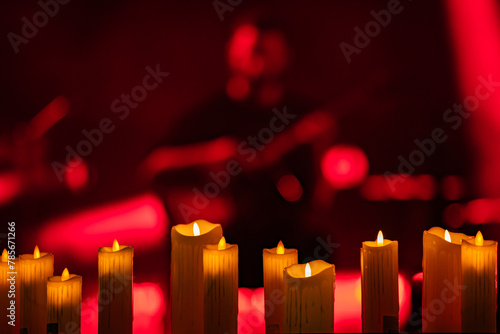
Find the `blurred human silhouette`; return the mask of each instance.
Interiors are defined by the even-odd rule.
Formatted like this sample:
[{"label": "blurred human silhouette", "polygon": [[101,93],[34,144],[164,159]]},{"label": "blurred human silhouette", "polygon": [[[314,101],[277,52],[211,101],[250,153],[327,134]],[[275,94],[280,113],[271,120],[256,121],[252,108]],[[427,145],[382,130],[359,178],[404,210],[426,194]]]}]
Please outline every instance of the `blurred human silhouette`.
[{"label": "blurred human silhouette", "polygon": [[155,176],[155,183],[161,190],[166,200],[167,211],[175,223],[186,223],[196,219],[205,219],[222,223],[227,241],[239,243],[240,260],[248,264],[240,267],[241,286],[258,286],[262,284],[261,249],[273,247],[282,239],[286,246],[315,245],[315,237],[307,238],[307,228],[303,217],[309,205],[316,180],[317,168],[312,144],[326,133],[331,133],[334,120],[324,111],[315,111],[315,105],[285,86],[287,70],[290,64],[291,53],[285,34],[279,25],[271,20],[256,20],[238,24],[230,37],[226,51],[229,74],[225,89],[211,100],[186,115],[176,128],[177,132],[168,134],[163,146],[153,151],[142,164],[142,172]]}]

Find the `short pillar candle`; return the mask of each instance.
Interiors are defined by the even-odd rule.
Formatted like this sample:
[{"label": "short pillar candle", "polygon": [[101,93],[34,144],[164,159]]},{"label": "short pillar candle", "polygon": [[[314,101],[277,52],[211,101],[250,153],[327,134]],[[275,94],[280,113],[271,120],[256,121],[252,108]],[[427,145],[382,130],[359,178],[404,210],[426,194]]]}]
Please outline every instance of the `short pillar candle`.
[{"label": "short pillar candle", "polygon": [[304,264],[297,264],[287,267],[284,272],[284,295],[283,322],[283,333],[333,333],[334,327],[334,302],[335,280],[335,269],[334,265],[321,260],[317,260]]}]

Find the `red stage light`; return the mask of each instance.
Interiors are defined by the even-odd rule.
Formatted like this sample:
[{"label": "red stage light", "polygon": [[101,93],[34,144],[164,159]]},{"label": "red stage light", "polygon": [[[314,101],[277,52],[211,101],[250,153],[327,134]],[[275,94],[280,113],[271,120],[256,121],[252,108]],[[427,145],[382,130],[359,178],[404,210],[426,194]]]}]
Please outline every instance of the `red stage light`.
[{"label": "red stage light", "polygon": [[228,80],[226,87],[226,92],[228,96],[232,99],[237,101],[246,99],[249,93],[250,87],[248,80],[242,76],[234,76]]},{"label": "red stage light", "polygon": [[360,184],[365,178],[368,171],[368,161],[363,151],[359,147],[344,145],[337,145],[330,148],[322,158],[321,167],[324,176],[335,189],[344,189],[354,187]]},{"label": "red stage light", "polygon": [[471,160],[477,164],[476,181],[474,185],[482,196],[493,197],[500,197],[500,156],[497,151],[500,144],[500,95],[497,82],[500,77],[500,26],[498,1],[492,0],[446,0],[449,17],[449,21],[455,49],[455,61],[457,65],[463,99],[460,103],[464,105],[466,112],[470,111],[470,117],[465,118],[456,116],[457,127],[464,123],[472,129],[475,158]]},{"label": "red stage light", "polygon": [[443,178],[442,183],[442,195],[444,199],[451,201],[455,201],[460,199],[464,196],[465,192],[465,182],[463,178],[459,176],[454,175],[450,175]]},{"label": "red stage light", "polygon": [[288,174],[283,176],[279,179],[277,184],[277,188],[281,195],[284,199],[290,202],[296,201],[301,198],[303,191],[302,186],[299,181],[293,174]]},{"label": "red stage light", "polygon": [[100,247],[110,245],[115,238],[123,244],[133,245],[137,247],[148,248],[161,244],[166,239],[168,222],[162,202],[155,196],[151,194],[146,194],[119,202],[89,209],[47,222],[37,238],[39,245],[53,253],[61,252],[76,259],[87,262],[95,261],[95,251]]},{"label": "red stage light", "polygon": [[36,139],[40,137],[50,129],[50,128],[67,114],[69,110],[69,103],[67,99],[63,96],[58,96],[36,115],[32,119],[29,124],[32,139]]},{"label": "red stage light", "polygon": [[23,189],[23,182],[21,176],[17,173],[11,172],[0,174],[0,207],[8,203],[21,193]]},{"label": "red stage light", "polygon": [[421,174],[423,175],[418,175],[413,178],[413,186],[416,199],[425,200],[431,200],[435,197],[436,189],[435,191],[436,185],[435,178],[431,175],[425,174]]},{"label": "red stage light", "polygon": [[238,143],[235,140],[228,137],[221,137],[207,142],[186,145],[179,147],[161,147],[155,150],[146,158],[144,163],[139,170],[149,176],[153,176],[160,171],[186,167],[204,164],[223,162],[227,160],[237,153],[237,147]]},{"label": "red stage light", "polygon": [[89,169],[87,164],[84,160],[80,160],[82,161],[74,167],[68,168],[64,174],[64,180],[68,188],[73,192],[77,192],[83,189],[88,184],[89,176]]},{"label": "red stage light", "polygon": [[464,223],[465,218],[464,213],[463,205],[458,203],[453,203],[445,208],[443,212],[443,220],[445,224],[451,228],[455,229],[461,227]]},{"label": "red stage light", "polygon": [[472,224],[484,224],[492,222],[500,222],[500,201],[496,199],[477,199],[468,203],[465,209],[466,220]]},{"label": "red stage light", "polygon": [[238,27],[230,41],[228,53],[229,59],[228,58],[229,64],[232,70],[237,73],[241,73],[247,76],[257,76],[262,70],[263,64],[262,59],[254,55],[254,48],[257,42],[259,32],[256,27],[249,24]]}]

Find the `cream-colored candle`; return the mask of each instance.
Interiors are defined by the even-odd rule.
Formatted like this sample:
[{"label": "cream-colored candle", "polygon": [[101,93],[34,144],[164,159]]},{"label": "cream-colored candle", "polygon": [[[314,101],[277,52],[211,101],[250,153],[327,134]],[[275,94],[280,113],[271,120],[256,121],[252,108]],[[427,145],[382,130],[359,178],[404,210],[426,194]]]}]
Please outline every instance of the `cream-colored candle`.
[{"label": "cream-colored candle", "polygon": [[281,241],[280,241],[277,247],[263,250],[263,273],[264,285],[265,307],[265,311],[266,333],[279,333],[282,331],[283,303],[283,273],[285,268],[298,263],[298,253],[296,249],[286,249]]},{"label": "cream-colored candle", "polygon": [[362,243],[361,256],[361,276],[362,298],[362,329],[364,333],[373,332],[399,332],[399,309],[398,286],[398,242],[384,239],[380,230],[376,241],[367,241]]},{"label": "cream-colored candle", "polygon": [[461,296],[462,290],[461,281],[461,246],[462,240],[467,240],[473,237],[460,233],[449,233],[448,231],[438,227],[434,227],[423,233],[423,264],[422,309],[422,328],[423,332],[461,332]]},{"label": "cream-colored candle", "polygon": [[26,328],[29,334],[44,334],[48,331],[46,327],[47,321],[47,278],[53,275],[54,255],[49,253],[40,252],[38,246],[36,246],[33,254],[26,254],[20,255],[18,274],[20,278],[20,325],[21,329]]},{"label": "cream-colored candle", "polygon": [[99,334],[131,334],[133,323],[132,297],[133,281],[133,262],[134,250],[132,246],[120,245],[115,239],[112,247],[103,247],[99,248],[98,257],[98,272],[99,282],[98,301],[99,305],[98,322],[98,328]]},{"label": "cream-colored candle", "polygon": [[81,315],[81,303],[82,277],[77,275],[72,274],[70,275],[67,267],[63,272],[61,276],[53,276],[48,278],[47,285],[47,295],[48,323],[58,323],[58,333],[64,333],[79,334],[81,326],[80,313]]},{"label": "cream-colored candle", "polygon": [[171,233],[172,246],[171,257],[171,329],[173,334],[204,334],[204,306],[203,297],[204,293],[203,278],[203,245],[210,244],[217,244],[222,236],[222,227],[218,224],[213,224],[203,220],[198,220],[189,224],[180,224],[173,227]]},{"label": "cream-colored candle", "polygon": [[238,246],[234,244],[227,244],[223,236],[217,245],[205,245],[203,248],[203,269],[204,291],[204,334],[237,334],[238,298]]},{"label": "cream-colored candle", "polygon": [[497,299],[496,284],[497,262],[497,241],[484,240],[480,231],[473,240],[466,240],[462,241],[461,253],[462,257],[462,284],[466,287],[462,294],[462,332],[473,332],[477,333],[484,332],[496,333],[496,317]]},{"label": "cream-colored candle", "polygon": [[10,256],[8,251],[4,249],[1,256],[0,269],[0,317],[1,321],[0,326],[0,333],[11,334],[19,334],[19,318],[18,314],[19,306],[19,291],[18,275],[17,273],[19,269],[18,266],[19,262],[15,255],[14,251],[12,249]]},{"label": "cream-colored candle", "polygon": [[335,269],[334,265],[321,260],[316,260],[305,264],[297,264],[287,267],[284,271],[284,297],[283,320],[283,333],[333,333],[334,325],[334,302],[335,280]]}]

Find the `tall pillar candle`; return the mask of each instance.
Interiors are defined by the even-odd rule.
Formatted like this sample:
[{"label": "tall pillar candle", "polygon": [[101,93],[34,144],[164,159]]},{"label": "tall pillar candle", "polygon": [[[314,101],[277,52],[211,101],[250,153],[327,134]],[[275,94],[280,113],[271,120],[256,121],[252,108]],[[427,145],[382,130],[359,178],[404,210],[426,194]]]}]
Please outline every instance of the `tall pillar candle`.
[{"label": "tall pillar candle", "polygon": [[473,237],[460,233],[449,233],[448,231],[438,227],[434,227],[423,233],[423,261],[422,312],[422,332],[461,332],[461,326],[461,281],[461,244],[462,240],[467,240]]},{"label": "tall pillar candle", "polygon": [[266,333],[281,333],[283,325],[282,321],[283,315],[283,273],[285,268],[298,263],[298,253],[296,249],[286,249],[281,241],[280,241],[277,247],[263,250],[263,268],[265,311]]},{"label": "tall pillar candle", "polygon": [[361,277],[362,299],[362,329],[364,333],[373,332],[399,332],[399,309],[398,286],[398,242],[384,239],[380,230],[376,241],[367,241],[362,243],[361,256]]},{"label": "tall pillar candle", "polygon": [[497,262],[497,241],[484,240],[481,232],[478,232],[474,240],[464,240],[461,247],[462,261],[462,283],[466,288],[462,292],[461,299],[462,315],[462,332],[467,332],[484,333],[488,332],[492,333],[496,332],[496,320],[497,298],[496,284]]},{"label": "tall pillar candle", "polygon": [[69,274],[67,267],[63,272],[61,276],[53,276],[48,278],[47,285],[47,295],[48,323],[58,323],[58,333],[64,333],[79,334],[81,331],[81,305],[82,283],[82,277],[74,274]]},{"label": "tall pillar candle", "polygon": [[120,245],[115,239],[112,247],[103,247],[99,248],[98,257],[98,274],[99,280],[98,301],[100,310],[98,314],[98,328],[99,334],[132,334],[133,322],[132,297],[133,281],[133,262],[134,250],[132,246]]},{"label": "tall pillar candle", "polygon": [[283,333],[333,333],[334,325],[334,302],[335,280],[335,269],[334,265],[321,260],[316,260],[305,264],[297,264],[287,267],[284,271],[284,297],[283,320]]},{"label": "tall pillar candle", "polygon": [[19,287],[20,285],[18,279],[19,277],[17,273],[19,269],[18,266],[19,262],[17,257],[16,259],[14,249],[8,252],[5,248],[2,253],[0,265],[0,333],[11,334],[18,334],[20,329],[18,312],[19,308]]},{"label": "tall pillar candle", "polygon": [[204,293],[203,280],[203,245],[210,244],[217,244],[222,236],[222,227],[218,224],[213,224],[203,220],[198,220],[189,224],[180,224],[173,227],[171,233],[172,248],[171,255],[171,329],[173,334],[204,334],[204,306],[203,297]]},{"label": "tall pillar candle", "polygon": [[20,264],[18,274],[20,278],[20,329],[26,328],[29,334],[45,334],[47,330],[46,326],[47,322],[47,278],[53,275],[54,255],[49,253],[40,252],[38,246],[36,246],[33,254],[26,254],[20,255]]},{"label": "tall pillar candle", "polygon": [[217,245],[205,245],[203,248],[203,269],[204,291],[204,334],[237,334],[238,298],[238,246],[234,244],[226,244],[224,236]]}]

